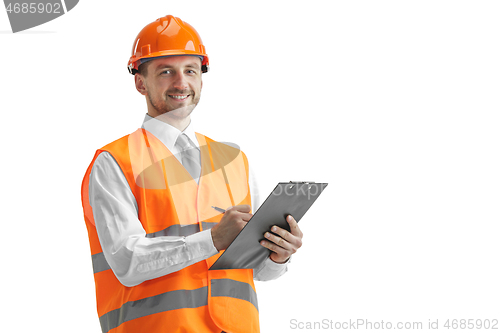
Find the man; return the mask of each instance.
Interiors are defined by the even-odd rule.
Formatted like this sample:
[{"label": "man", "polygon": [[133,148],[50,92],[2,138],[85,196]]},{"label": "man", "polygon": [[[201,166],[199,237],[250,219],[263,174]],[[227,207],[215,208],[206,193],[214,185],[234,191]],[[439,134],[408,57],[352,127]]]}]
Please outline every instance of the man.
[{"label": "man", "polygon": [[98,149],[82,183],[82,201],[90,242],[96,287],[98,313],[103,332],[259,332],[258,309],[253,279],[266,280],[277,278],[285,272],[289,258],[301,245],[302,234],[293,217],[287,217],[291,232],[278,228],[267,233],[261,244],[273,252],[258,269],[208,270],[252,216],[251,211],[259,205],[252,173],[245,155],[234,147],[216,142],[194,131],[191,121],[191,113],[199,101],[202,87],[202,73],[208,71],[208,57],[199,35],[189,24],[169,15],[147,25],[137,36],[128,68],[135,78],[136,90],[146,97],[148,111],[141,129]]}]

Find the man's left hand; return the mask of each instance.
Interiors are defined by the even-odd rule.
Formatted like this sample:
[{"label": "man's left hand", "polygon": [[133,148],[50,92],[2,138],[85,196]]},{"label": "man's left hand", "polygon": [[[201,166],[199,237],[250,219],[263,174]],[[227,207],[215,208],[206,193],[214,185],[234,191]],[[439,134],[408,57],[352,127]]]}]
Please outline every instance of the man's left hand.
[{"label": "man's left hand", "polygon": [[290,232],[277,226],[273,226],[270,230],[274,233],[266,232],[265,234],[266,240],[261,241],[261,245],[272,251],[270,258],[277,263],[285,263],[290,257],[294,253],[302,246],[302,239],[303,235],[294,218],[290,215],[287,216],[287,221],[290,227]]}]

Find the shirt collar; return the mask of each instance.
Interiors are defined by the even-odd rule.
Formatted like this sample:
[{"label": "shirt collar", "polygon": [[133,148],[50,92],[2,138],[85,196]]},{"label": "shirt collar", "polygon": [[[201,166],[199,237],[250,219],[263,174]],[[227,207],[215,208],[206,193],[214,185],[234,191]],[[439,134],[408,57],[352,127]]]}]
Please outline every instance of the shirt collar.
[{"label": "shirt collar", "polygon": [[142,126],[145,129],[157,138],[171,151],[175,150],[174,146],[177,140],[178,136],[183,133],[187,135],[193,146],[199,149],[199,144],[195,133],[193,124],[192,120],[185,130],[182,132],[173,126],[150,116],[146,113]]}]

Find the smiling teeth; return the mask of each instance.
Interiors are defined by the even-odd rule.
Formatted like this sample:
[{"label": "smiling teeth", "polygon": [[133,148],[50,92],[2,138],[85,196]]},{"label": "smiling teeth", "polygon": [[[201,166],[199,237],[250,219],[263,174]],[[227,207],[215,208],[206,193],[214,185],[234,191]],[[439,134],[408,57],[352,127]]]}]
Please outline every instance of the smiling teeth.
[{"label": "smiling teeth", "polygon": [[177,99],[184,99],[188,97],[190,95],[170,95],[172,98]]}]

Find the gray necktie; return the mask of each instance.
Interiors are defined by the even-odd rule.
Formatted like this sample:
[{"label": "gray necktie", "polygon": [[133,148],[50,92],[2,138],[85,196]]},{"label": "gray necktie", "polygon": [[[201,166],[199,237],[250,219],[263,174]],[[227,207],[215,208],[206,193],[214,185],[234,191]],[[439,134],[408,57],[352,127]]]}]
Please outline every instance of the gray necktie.
[{"label": "gray necktie", "polygon": [[201,168],[200,163],[201,159],[199,150],[190,144],[187,135],[182,133],[178,138],[175,145],[179,150],[181,154],[181,162],[182,164],[192,177],[195,180],[200,177]]}]

